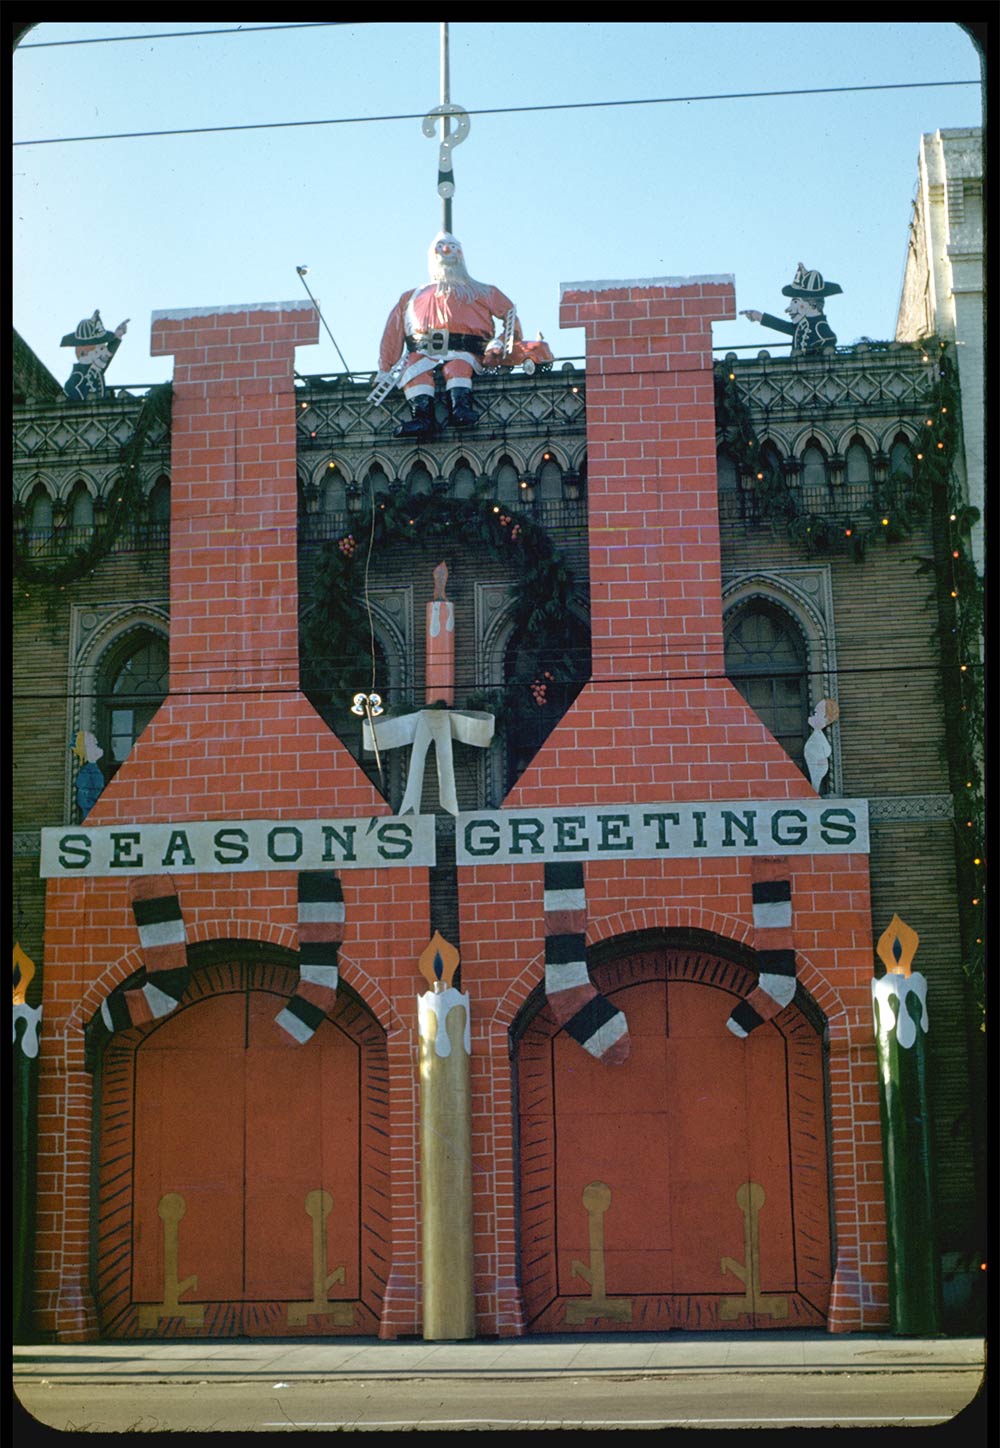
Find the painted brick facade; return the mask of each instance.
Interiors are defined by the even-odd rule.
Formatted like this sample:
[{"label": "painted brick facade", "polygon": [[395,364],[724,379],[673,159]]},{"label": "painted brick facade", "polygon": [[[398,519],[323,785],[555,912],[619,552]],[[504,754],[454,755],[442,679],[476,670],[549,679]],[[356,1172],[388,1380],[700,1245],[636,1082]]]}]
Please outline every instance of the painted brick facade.
[{"label": "painted brick facade", "polygon": [[[562,325],[587,328],[590,543],[593,676],[504,803],[512,808],[694,799],[805,798],[812,789],[724,676],[710,326],[734,314],[733,286],[727,278],[694,279],[656,284],[613,283],[563,288]],[[829,1020],[834,1209],[838,1256],[829,1320],[832,1331],[868,1330],[888,1323],[877,1082],[870,1022],[871,947],[867,858],[860,855],[789,859],[799,979]],[[644,930],[699,931],[742,943],[753,937],[749,862],[708,860],[585,864],[590,944]],[[472,869],[462,889],[463,950],[473,991],[495,980],[497,1041],[540,979],[543,943],[542,866]],[[507,1096],[505,1059],[494,1052],[493,1094],[481,1129],[492,1138],[491,1168],[505,1185],[515,1179],[511,1119],[499,1109]],[[515,1246],[496,1233],[498,1276],[510,1281],[516,1272]],[[498,1322],[498,1331],[516,1331],[516,1308]]]},{"label": "painted brick facade", "polygon": [[[710,323],[734,315],[733,283],[726,277],[654,282],[587,284],[564,289],[561,323],[586,328],[593,676],[505,803],[512,807],[688,800],[807,799],[814,792],[724,676]],[[160,314],[153,321],[153,351],[175,356],[172,459],[170,696],[88,817],[87,825],[172,820],[311,817],[386,813],[386,804],[298,690],[293,348],[316,340],[317,318],[305,306],[281,305]],[[837,1265],[829,1322],[832,1331],[870,1330],[888,1324],[878,1099],[870,1005],[872,946],[867,858],[840,855],[789,857],[799,981],[828,1020],[831,1148]],[[141,964],[126,880],[50,881],[46,920],[45,1039],[39,1096],[38,1321],[67,1342],[97,1335],[89,1285],[92,1078],[85,1069],[83,1028],[109,992]],[[509,1029],[544,977],[543,870],[527,865],[458,869],[464,989],[471,995],[476,1316],[480,1335],[516,1335],[525,1329],[517,1253],[517,1176]],[[388,1034],[392,1256],[380,1332],[386,1337],[419,1332],[419,1176],[415,1072],[416,960],[431,930],[426,870],[343,871],[346,920],[342,975]],[[665,860],[585,865],[590,945],[650,930],[748,944],[753,938],[750,866],[745,860]],[[290,872],[177,877],[189,942],[256,941],[296,949],[296,875]]]},{"label": "painted brick facade", "polygon": [[[298,689],[294,380],[294,348],[316,340],[318,323],[311,309],[292,305],[276,308],[231,308],[205,314],[165,314],[153,320],[153,351],[175,355],[171,541],[171,694],[90,815],[87,823],[385,814],[387,806]],[[48,1048],[42,1055],[39,1096],[39,1168],[48,1189],[38,1195],[38,1325],[68,1341],[95,1336],[96,1320],[88,1283],[91,1077],[83,1066],[83,1028],[110,991],[140,965],[126,880],[51,881],[47,891],[45,1013]],[[414,991],[409,967],[429,937],[426,872],[397,868],[387,880],[371,871],[345,872],[344,895],[352,935],[342,954],[343,979],[360,993],[389,1035],[390,1074],[404,1122],[415,1091],[408,1055],[399,1049],[398,984],[406,1020]],[[229,939],[297,947],[297,875],[289,873],[187,876],[177,882],[190,943]],[[415,1332],[415,1234],[412,1152],[393,1151],[396,1246],[384,1320]]]}]

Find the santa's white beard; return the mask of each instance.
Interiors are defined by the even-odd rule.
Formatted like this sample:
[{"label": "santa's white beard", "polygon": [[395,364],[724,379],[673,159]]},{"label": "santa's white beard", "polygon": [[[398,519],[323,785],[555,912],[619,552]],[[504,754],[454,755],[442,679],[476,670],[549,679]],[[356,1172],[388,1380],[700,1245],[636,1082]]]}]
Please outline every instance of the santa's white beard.
[{"label": "santa's white beard", "polygon": [[473,301],[489,290],[487,286],[470,277],[464,263],[461,259],[448,260],[438,257],[431,268],[430,277],[431,282],[436,284],[437,295],[444,297],[453,297],[458,300]]}]

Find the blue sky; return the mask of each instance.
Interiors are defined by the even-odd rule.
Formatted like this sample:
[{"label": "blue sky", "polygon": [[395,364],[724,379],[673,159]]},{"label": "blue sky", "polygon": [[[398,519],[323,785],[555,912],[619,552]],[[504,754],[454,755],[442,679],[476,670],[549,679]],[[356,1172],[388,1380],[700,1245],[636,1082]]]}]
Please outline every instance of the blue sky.
[{"label": "blue sky", "polygon": [[[826,310],[841,343],[892,336],[902,280],[921,132],[982,124],[981,89],[962,86],[472,116],[470,135],[455,151],[454,224],[473,274],[515,298],[527,336],[542,330],[559,357],[582,354],[583,333],[558,329],[559,286],[563,281],[732,273],[739,306],[782,313],[781,291],[800,259],[843,287]],[[426,249],[441,220],[436,185],[438,145],[413,119],[14,148],[14,324],[61,382],[72,357],[59,338],[98,306],[109,328],[129,316],[129,333],[108,375],[111,384],[158,382],[170,376],[170,360],[149,357],[149,317],[154,310],[307,298],[295,266],[309,265],[308,282],[351,369],[374,370],[385,316],[401,291],[426,279]],[[30,31],[13,59],[14,141],[175,128],[424,113],[439,102],[439,23],[381,22],[28,49],[46,41],[214,29],[241,23],[45,23]],[[979,80],[979,52],[962,28],[952,23],[452,22],[451,99],[468,110],[803,88]],[[715,326],[718,347],[777,347],[786,339],[742,319]],[[297,353],[303,374],[343,370],[326,334],[320,345]]]}]

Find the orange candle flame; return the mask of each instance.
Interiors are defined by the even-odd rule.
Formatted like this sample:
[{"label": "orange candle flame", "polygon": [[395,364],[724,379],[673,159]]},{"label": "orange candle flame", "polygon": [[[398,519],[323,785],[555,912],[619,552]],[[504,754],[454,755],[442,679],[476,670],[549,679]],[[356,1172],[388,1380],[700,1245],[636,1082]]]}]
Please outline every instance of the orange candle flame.
[{"label": "orange candle flame", "polygon": [[880,959],[886,967],[886,972],[907,976],[911,974],[912,962],[919,944],[919,935],[895,913],[890,923],[878,941],[876,949]]}]

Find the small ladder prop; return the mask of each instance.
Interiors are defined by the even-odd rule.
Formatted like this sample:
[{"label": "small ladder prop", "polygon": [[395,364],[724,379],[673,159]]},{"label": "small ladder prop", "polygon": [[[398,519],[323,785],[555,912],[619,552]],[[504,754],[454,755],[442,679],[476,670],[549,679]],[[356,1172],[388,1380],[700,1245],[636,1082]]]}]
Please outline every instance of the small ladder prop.
[{"label": "small ladder prop", "polygon": [[328,1192],[319,1189],[308,1192],[305,1199],[305,1211],[312,1220],[313,1296],[311,1302],[297,1302],[288,1304],[288,1325],[304,1325],[310,1316],[330,1317],[334,1325],[354,1325],[354,1304],[347,1302],[330,1302],[326,1294],[335,1283],[345,1282],[345,1268],[341,1265],[328,1274],[326,1266],[325,1223],[332,1209],[332,1198]]},{"label": "small ladder prop", "polygon": [[629,1324],[632,1319],[632,1304],[630,1299],[621,1298],[613,1299],[607,1297],[606,1284],[603,1218],[611,1203],[612,1194],[608,1185],[598,1181],[587,1185],[582,1194],[582,1202],[588,1216],[590,1266],[575,1259],[571,1265],[572,1274],[581,1278],[591,1287],[591,1297],[587,1299],[571,1299],[566,1303],[566,1324],[579,1325],[594,1318],[607,1318]]},{"label": "small ladder prop", "polygon": [[365,400],[368,404],[380,406],[389,393],[397,386],[404,372],[407,354],[405,352],[391,368],[384,372],[379,373],[371,390]]},{"label": "small ladder prop", "polygon": [[759,1237],[759,1212],[766,1198],[763,1186],[749,1180],[737,1189],[736,1200],[744,1217],[745,1267],[727,1256],[721,1259],[721,1271],[733,1273],[744,1285],[747,1291],[743,1297],[729,1297],[721,1299],[718,1318],[723,1321],[731,1321],[745,1314],[756,1314],[784,1320],[788,1315],[788,1298],[784,1296],[764,1296],[760,1290]]},{"label": "small ladder prop", "polygon": [[180,1194],[171,1192],[164,1195],[158,1203],[158,1214],[164,1225],[164,1301],[158,1304],[141,1304],[138,1310],[139,1328],[156,1328],[162,1318],[181,1317],[189,1326],[202,1326],[204,1319],[204,1305],[183,1304],[178,1301],[180,1294],[197,1287],[197,1275],[193,1274],[178,1282],[178,1226],[186,1211],[186,1202]]}]

